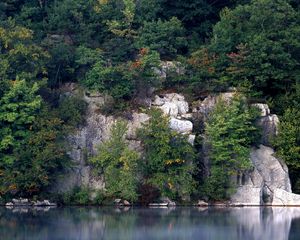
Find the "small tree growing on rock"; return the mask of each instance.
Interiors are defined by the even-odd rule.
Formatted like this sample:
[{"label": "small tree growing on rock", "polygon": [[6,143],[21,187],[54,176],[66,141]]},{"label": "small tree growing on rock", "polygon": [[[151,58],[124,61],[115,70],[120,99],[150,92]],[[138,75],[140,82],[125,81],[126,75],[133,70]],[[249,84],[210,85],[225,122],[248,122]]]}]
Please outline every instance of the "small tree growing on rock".
[{"label": "small tree growing on rock", "polygon": [[195,183],[192,175],[194,171],[194,160],[195,156],[193,147],[188,142],[185,136],[173,131],[169,127],[169,122],[168,118],[162,116],[161,110],[153,109],[150,113],[151,118],[149,122],[143,126],[139,133],[141,139],[144,147],[144,159],[145,157],[144,173],[147,184],[151,184],[159,189],[162,195],[172,198],[183,198],[189,195],[194,191]]},{"label": "small tree growing on rock", "polygon": [[137,185],[138,181],[137,176],[137,162],[139,158],[139,154],[135,151],[129,149],[125,141],[124,136],[127,130],[127,124],[123,121],[118,121],[112,126],[111,133],[111,138],[100,145],[98,149],[98,154],[91,159],[92,164],[93,163],[97,170],[104,174],[106,189],[108,196],[116,198],[121,198],[126,199],[132,201],[136,201],[138,196],[137,193]]},{"label": "small tree growing on rock", "polygon": [[245,99],[240,96],[236,96],[230,101],[230,105],[220,98],[219,100],[210,116],[205,128],[205,133],[208,139],[208,142],[211,148],[209,156],[211,163],[210,175],[206,180],[204,186],[205,192],[211,199],[218,200],[227,199],[233,191],[233,184],[231,180],[231,177],[241,173],[246,170],[250,169],[252,165],[250,159],[250,147],[255,141],[258,136],[257,128],[254,126],[254,122],[258,115],[258,111],[247,106]]}]

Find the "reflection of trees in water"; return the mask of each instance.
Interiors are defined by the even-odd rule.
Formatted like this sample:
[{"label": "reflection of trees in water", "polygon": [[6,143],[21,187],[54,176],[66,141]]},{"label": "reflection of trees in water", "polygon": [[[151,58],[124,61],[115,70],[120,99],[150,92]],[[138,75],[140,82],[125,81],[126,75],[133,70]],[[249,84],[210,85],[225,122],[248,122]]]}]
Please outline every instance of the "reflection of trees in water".
[{"label": "reflection of trees in water", "polygon": [[[288,238],[291,225],[292,219],[300,217],[300,209],[294,208],[212,208],[205,209],[197,208],[176,208],[172,209],[168,208],[164,209],[128,208],[121,209],[88,207],[84,208],[73,207],[71,208],[59,208],[44,212],[34,210],[14,212],[4,208],[0,208],[0,233],[1,239],[29,239],[33,240],[38,239],[125,239],[151,239],[155,238],[166,239],[222,239],[225,235],[227,239],[274,239],[279,240]],[[299,222],[293,226],[299,226]]]}]

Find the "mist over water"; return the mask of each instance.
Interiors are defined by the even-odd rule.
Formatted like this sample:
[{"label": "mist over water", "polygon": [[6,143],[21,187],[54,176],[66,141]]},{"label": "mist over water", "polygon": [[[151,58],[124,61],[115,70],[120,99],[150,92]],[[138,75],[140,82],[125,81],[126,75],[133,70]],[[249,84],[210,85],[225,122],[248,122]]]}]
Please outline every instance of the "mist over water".
[{"label": "mist over water", "polygon": [[159,208],[152,209],[148,208],[123,208],[125,209],[87,207],[83,208],[75,207],[70,207],[66,208],[42,209],[12,209],[0,208],[0,239],[28,239],[32,240],[41,239],[58,240],[101,239],[120,239],[124,240],[139,239],[147,240],[158,239],[213,239],[211,240],[228,239],[232,240],[236,239],[251,240],[255,239],[272,240],[300,239],[300,208],[283,208],[279,207],[273,208],[269,207],[263,208],[256,207],[238,208],[167,208],[163,209]]}]

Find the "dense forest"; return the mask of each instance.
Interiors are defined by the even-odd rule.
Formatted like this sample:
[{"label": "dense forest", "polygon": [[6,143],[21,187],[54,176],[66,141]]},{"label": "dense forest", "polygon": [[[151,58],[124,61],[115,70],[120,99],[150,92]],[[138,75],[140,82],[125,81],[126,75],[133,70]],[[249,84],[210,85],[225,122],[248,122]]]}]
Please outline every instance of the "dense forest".
[{"label": "dense forest", "polygon": [[[288,164],[294,192],[300,192],[300,4],[298,0],[91,0],[1,0],[0,7],[0,198],[6,199],[15,196],[31,197],[45,195],[57,177],[72,165],[67,149],[66,137],[83,124],[87,104],[77,96],[63,97],[61,87],[66,83],[73,82],[86,89],[111,96],[111,102],[102,110],[107,114],[121,115],[129,109],[139,108],[137,99],[146,96],[146,89],[155,88],[157,92],[169,89],[183,93],[193,100],[200,99],[209,94],[235,88],[240,93],[229,107],[219,102],[206,125],[197,127],[208,136],[212,147],[211,156],[212,163],[211,174],[206,180],[199,177],[199,165],[196,160],[201,156],[198,148],[187,143],[185,137],[168,130],[168,120],[158,111],[150,111],[151,119],[140,131],[139,135],[145,149],[144,154],[145,164],[140,164],[138,154],[127,146],[123,136],[126,131],[126,125],[121,119],[113,128],[113,138],[99,146],[99,155],[90,157],[90,163],[104,174],[107,182],[105,191],[99,193],[95,201],[103,202],[106,197],[114,198],[119,197],[135,202],[142,199],[144,195],[161,195],[183,200],[186,195],[197,197],[207,196],[213,200],[227,199],[230,192],[230,174],[249,169],[249,149],[255,142],[259,132],[253,124],[258,113],[250,107],[250,103],[258,100],[267,103],[280,118],[280,131],[273,143],[277,155]],[[169,76],[164,82],[156,75],[155,68],[159,68],[161,61],[175,61],[185,68],[184,74]],[[87,189],[75,189],[72,194],[64,197],[64,202],[87,203]]]}]

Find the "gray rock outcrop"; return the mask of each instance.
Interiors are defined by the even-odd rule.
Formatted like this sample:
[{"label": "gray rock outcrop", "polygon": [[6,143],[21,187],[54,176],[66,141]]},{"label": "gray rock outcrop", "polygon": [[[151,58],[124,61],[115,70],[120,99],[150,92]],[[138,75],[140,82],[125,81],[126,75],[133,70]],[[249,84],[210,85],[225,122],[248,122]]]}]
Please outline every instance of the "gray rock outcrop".
[{"label": "gray rock outcrop", "polygon": [[152,106],[156,106],[158,108],[162,110],[165,115],[170,117],[169,125],[171,129],[180,133],[188,135],[188,139],[191,144],[193,144],[196,136],[192,134],[193,128],[193,124],[191,120],[193,116],[191,112],[189,112],[189,105],[184,96],[176,93],[168,93],[170,94],[165,94],[161,96],[155,95],[153,103],[152,101]]},{"label": "gray rock outcrop", "polygon": [[[103,177],[93,173],[93,170],[87,160],[88,156],[97,153],[97,147],[104,141],[109,139],[112,125],[114,124],[117,119],[113,116],[107,116],[101,113],[100,109],[105,103],[105,98],[99,94],[85,94],[84,99],[88,104],[88,108],[86,114],[85,120],[85,125],[79,129],[76,133],[70,136],[68,140],[70,147],[69,154],[75,166],[65,174],[62,179],[59,179],[53,191],[58,192],[65,192],[70,190],[76,186],[84,186],[95,190],[105,188],[105,183]],[[141,144],[136,138],[136,129],[149,119],[149,116],[143,113],[133,113],[128,123],[128,129],[126,137],[130,147],[138,151],[141,151]]]},{"label": "gray rock outcrop", "polygon": [[[97,153],[97,147],[104,141],[109,139],[111,135],[110,131],[117,118],[113,116],[107,116],[101,113],[101,108],[107,101],[106,97],[97,93],[85,93],[83,99],[87,102],[88,106],[85,118],[85,125],[79,129],[75,134],[69,136],[68,141],[70,146],[69,155],[74,163],[74,167],[65,174],[57,183],[53,190],[55,192],[65,192],[70,190],[76,186],[84,186],[95,190],[99,190],[105,188],[105,183],[102,176],[94,173],[92,168],[88,162],[88,156],[92,155]],[[196,136],[192,134],[193,125],[191,121],[186,119],[190,117],[189,106],[182,95],[174,93],[169,94],[165,94],[160,97],[157,95],[150,105],[160,108],[164,113],[170,117],[170,128],[180,133],[188,135],[188,141],[193,144]],[[127,124],[128,130],[126,134],[126,140],[130,148],[142,152],[142,148],[141,143],[137,137],[137,129],[141,128],[143,124],[149,120],[149,116],[145,113],[131,112],[128,117]],[[74,94],[76,87],[73,83],[65,86],[65,95],[68,96]]]},{"label": "gray rock outcrop", "polygon": [[291,192],[291,186],[287,166],[279,159],[274,156],[274,150],[271,148],[260,144],[259,148],[253,148],[251,151],[250,158],[253,164],[254,168],[251,172],[246,173],[241,177],[243,178],[238,187],[236,193],[232,196],[231,201],[233,204],[254,205],[258,205],[265,204],[272,205],[274,197],[274,193],[278,188],[287,192]]},{"label": "gray rock outcrop", "polygon": [[[237,186],[236,190],[231,199],[231,204],[252,205],[259,205],[263,204],[272,205],[296,205],[300,204],[299,200],[300,196],[292,194],[290,181],[288,171],[286,164],[275,156],[275,152],[271,147],[271,141],[278,133],[278,128],[279,120],[276,114],[271,114],[268,104],[257,103],[253,105],[261,111],[260,117],[256,123],[262,129],[262,135],[259,147],[251,149],[250,159],[253,165],[253,169],[239,176],[235,179]],[[203,100],[195,103],[192,111],[195,117],[202,115],[202,121],[206,121],[209,114],[213,109],[219,99],[223,99],[224,101],[229,103],[232,98],[234,97],[235,91],[230,91],[216,95],[210,95]],[[203,158],[204,174],[209,175],[209,159],[207,155],[209,151],[209,145],[206,144],[205,137],[203,135]]]},{"label": "gray rock outcrop", "polygon": [[283,189],[278,188],[274,190],[273,197],[272,205],[277,206],[300,206],[300,195],[298,194],[294,194],[288,191],[283,190]]}]

